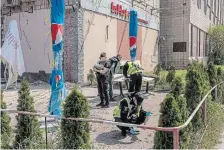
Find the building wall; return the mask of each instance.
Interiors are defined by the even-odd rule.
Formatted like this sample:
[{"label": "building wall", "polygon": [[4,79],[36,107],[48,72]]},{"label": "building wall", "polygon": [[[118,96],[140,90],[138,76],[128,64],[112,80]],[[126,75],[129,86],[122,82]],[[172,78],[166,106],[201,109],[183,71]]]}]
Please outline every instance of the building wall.
[{"label": "building wall", "polygon": [[[84,39],[84,80],[86,81],[89,70],[93,68],[94,64],[99,60],[100,53],[105,52],[106,52],[108,58],[116,55],[117,53],[117,19],[116,19],[95,13],[93,15],[93,13],[89,11],[85,11],[84,14],[84,33],[83,31]],[[92,18],[94,18],[91,27],[90,25]],[[107,25],[108,27],[108,33],[107,30]],[[107,32],[108,34],[108,40],[107,37]]]},{"label": "building wall", "polygon": [[[101,52],[106,52],[108,57],[108,58],[114,56],[118,53],[122,55],[124,60],[130,60],[129,47],[129,39],[128,34],[129,23],[124,31],[124,26],[126,22],[111,16],[110,17],[104,14],[94,13],[92,11],[84,10],[80,8],[75,8],[75,12],[73,9],[66,7],[64,31],[64,44],[63,65],[65,78],[67,81],[80,82],[86,81],[89,71],[97,61]],[[31,73],[36,74],[40,71],[44,71],[49,74],[51,73],[50,65],[52,62],[52,52],[50,28],[50,9],[43,9],[41,10],[36,10],[32,13],[28,13],[24,12],[20,13],[14,13],[12,16],[6,17],[6,29],[10,19],[15,19],[18,23],[21,40],[22,49],[24,57],[26,73]],[[137,58],[142,64],[145,71],[152,71],[155,65],[157,60],[156,56],[157,46],[155,45],[157,37],[156,23],[152,19],[151,23],[149,22],[148,28],[139,25],[137,47]],[[120,41],[122,44],[119,52]],[[122,38],[123,31],[125,32],[123,39]],[[155,29],[149,29],[152,28],[154,23]],[[91,24],[91,19],[94,22]]]},{"label": "building wall", "polygon": [[[208,40],[207,35],[209,28],[215,25],[223,22],[223,12],[224,12],[223,8],[224,4],[223,0],[191,0],[187,1],[181,0],[164,0],[160,1],[160,8],[169,8],[163,11],[160,15],[160,62],[161,60],[166,67],[169,64],[173,64],[178,68],[182,68],[187,66],[189,60],[196,58],[206,61],[208,52]],[[187,42],[186,52],[173,52],[173,42],[180,42],[182,41]],[[184,1],[187,4],[183,5]]]},{"label": "building wall", "polygon": [[202,30],[206,32],[208,31],[209,27],[219,24],[223,24],[223,20],[224,16],[223,17],[224,9],[224,1],[222,0],[206,0],[208,1],[200,0],[201,1],[196,0],[192,0],[191,7],[191,23],[193,24]]},{"label": "building wall", "polygon": [[223,23],[223,15],[222,17],[223,11],[223,1],[221,0],[210,0],[206,1],[202,0],[198,1],[199,0],[191,0],[190,22],[190,28],[192,28],[189,33],[190,33],[189,37],[190,37],[189,45],[190,49],[189,52],[190,58],[197,58],[206,62],[207,58],[208,50],[208,42],[207,35],[209,28],[215,25]]},{"label": "building wall", "polygon": [[48,19],[50,15],[50,10],[36,10],[32,13],[25,13],[27,12],[19,13],[15,13],[11,15],[13,16],[5,16],[6,22],[4,29],[6,33],[7,30],[9,21],[11,20],[15,20],[17,21],[21,44],[24,59],[25,67],[25,72],[35,73],[39,73],[39,71],[45,71],[46,73],[50,73],[51,71],[50,65],[52,61],[52,48],[51,43],[50,24],[50,20]]},{"label": "building wall", "polygon": [[204,0],[200,1],[202,2],[201,7],[201,9],[198,9],[197,0],[191,0],[191,6],[190,19],[190,23],[194,25],[204,31],[207,32],[210,27],[211,27],[212,23],[209,18],[209,14],[210,8],[208,8],[207,13],[207,15],[205,14],[204,9]]},{"label": "building wall", "polygon": [[141,60],[141,64],[144,69],[144,71],[148,72],[153,71],[158,62],[158,31],[147,28],[142,28],[142,45]]},{"label": "building wall", "polygon": [[[98,14],[97,13],[93,14],[92,12],[86,10],[84,13],[84,31],[83,36],[84,34],[84,81],[88,80],[87,79],[87,75],[90,69],[92,69],[94,64],[98,61],[100,53],[106,52],[108,58],[117,55],[118,53],[122,55],[122,60],[130,60],[129,41],[129,24],[126,25],[125,21],[118,20],[114,18],[108,17],[104,15]],[[138,32],[137,51],[137,58],[140,62],[145,71],[152,71],[156,65],[158,61],[157,56],[158,58],[158,47],[157,45],[158,31],[152,29],[139,26]],[[94,15],[93,23],[90,28],[89,27],[89,22]],[[108,33],[107,30],[107,25],[108,27]],[[88,34],[88,29],[90,30]]]},{"label": "building wall", "polygon": [[64,35],[64,59],[63,64],[65,80],[67,81],[74,82],[78,83],[76,82],[82,83],[84,80],[84,57],[83,28],[83,24],[84,12],[82,8],[75,8],[75,10],[71,9],[73,8],[68,8],[66,11],[65,16]]},{"label": "building wall", "polygon": [[[164,1],[160,1],[160,7],[163,8],[167,8],[169,9],[163,11],[160,15],[160,45],[159,43],[160,51],[160,60],[166,67],[171,64],[176,66],[178,68],[183,68],[187,66],[188,62],[189,37],[189,33],[190,13],[190,1],[184,1],[187,3],[184,5],[182,0],[162,0]],[[186,52],[173,52],[173,43],[176,42],[186,42]]]}]

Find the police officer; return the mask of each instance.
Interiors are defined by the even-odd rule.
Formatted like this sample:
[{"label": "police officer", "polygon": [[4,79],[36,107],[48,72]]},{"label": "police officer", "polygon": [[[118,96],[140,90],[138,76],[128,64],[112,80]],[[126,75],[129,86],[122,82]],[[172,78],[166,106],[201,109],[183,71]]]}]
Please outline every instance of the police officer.
[{"label": "police officer", "polygon": [[122,57],[119,53],[118,55],[110,58],[109,60],[111,65],[109,77],[109,91],[110,101],[114,101],[113,94],[113,80],[116,69],[118,65],[118,64],[122,58]]},{"label": "police officer", "polygon": [[[100,93],[99,88],[97,83],[97,86],[98,92],[97,96],[100,96]],[[100,64],[100,57],[98,62],[97,60],[97,64]],[[98,74],[96,71],[96,76],[97,78]]]},{"label": "police officer", "polygon": [[142,79],[142,72],[143,70],[139,64],[135,61],[131,62],[133,61],[127,61],[124,66],[123,70],[123,74],[127,80],[128,79],[130,78],[129,87],[129,92],[139,92],[141,91]]},{"label": "police officer", "polygon": [[109,92],[108,90],[109,86],[109,82],[108,77],[109,79],[110,68],[111,66],[109,61],[107,61],[106,53],[101,53],[100,56],[100,61],[98,62],[100,66],[101,65],[102,65],[102,69],[99,70],[94,67],[93,71],[97,72],[97,79],[98,87],[98,91],[100,95],[100,98],[101,102],[95,106],[101,106],[103,108],[108,108],[109,106]]},{"label": "police officer", "polygon": [[[133,93],[124,98],[120,101],[118,106],[115,107],[113,117],[114,115],[115,122],[129,123],[136,124],[141,124],[145,122],[147,117],[148,116],[152,113],[148,112],[147,112],[143,110],[142,109],[142,103],[144,99],[141,93],[137,92],[138,93]],[[131,134],[137,134],[140,132],[129,127],[117,126],[122,132],[122,135],[125,137],[128,130]]]}]

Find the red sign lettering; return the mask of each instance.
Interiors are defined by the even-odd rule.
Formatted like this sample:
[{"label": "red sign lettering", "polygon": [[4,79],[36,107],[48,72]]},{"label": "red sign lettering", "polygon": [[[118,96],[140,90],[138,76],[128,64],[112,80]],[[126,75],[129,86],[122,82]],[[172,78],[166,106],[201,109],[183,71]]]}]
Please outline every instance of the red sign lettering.
[{"label": "red sign lettering", "polygon": [[[112,13],[120,16],[126,20],[130,19],[129,18],[129,11],[128,10],[123,8],[122,5],[118,4],[115,5],[114,2],[111,2],[111,11]],[[139,22],[144,24],[148,24],[148,21],[138,18],[138,20]]]},{"label": "red sign lettering", "polygon": [[129,11],[126,10],[128,9],[123,9],[123,7],[119,4],[115,5],[113,1],[111,4],[111,12],[122,17],[124,17],[124,19],[128,20],[129,18]]}]

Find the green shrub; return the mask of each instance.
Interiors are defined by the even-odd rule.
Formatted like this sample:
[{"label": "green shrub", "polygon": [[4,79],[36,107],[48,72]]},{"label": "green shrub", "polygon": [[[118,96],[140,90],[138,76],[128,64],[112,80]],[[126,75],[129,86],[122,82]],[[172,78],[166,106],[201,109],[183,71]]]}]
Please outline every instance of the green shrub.
[{"label": "green shrub", "polygon": [[[202,99],[205,94],[209,91],[211,87],[209,81],[209,79],[206,68],[203,64],[197,61],[193,61],[189,67],[187,73],[186,78],[186,82],[185,97],[187,100],[187,106],[190,113],[191,114],[195,109]],[[192,120],[193,130],[194,131],[196,131],[200,129],[204,126],[202,118],[202,108],[200,108]]]},{"label": "green shrub", "polygon": [[[161,111],[160,109],[161,115],[159,121],[159,126],[162,127],[175,127],[181,125],[187,120],[188,116],[188,112],[187,107],[186,100],[184,97],[180,96],[180,94],[183,84],[181,80],[182,79],[178,77],[176,78],[175,78],[172,84],[172,90],[166,97],[164,101],[161,105]],[[157,131],[154,140],[154,148],[157,149],[172,149],[173,147],[173,134],[174,133],[170,132]],[[189,144],[189,135],[188,133],[190,128],[188,125],[188,127],[181,130],[180,133],[180,148],[183,149],[187,149]]]},{"label": "green shrub", "polygon": [[90,69],[89,72],[88,76],[87,74],[87,79],[90,83],[92,85],[96,82],[96,78],[94,73],[92,69]]},{"label": "green shrub", "polygon": [[176,77],[172,83],[171,84],[171,93],[175,94],[173,95],[178,95],[179,96],[180,95],[183,88],[183,83],[180,77]]},{"label": "green shrub", "polygon": [[[211,87],[215,87],[213,86],[217,85],[217,69],[216,69],[214,64],[211,62],[208,64],[208,71],[207,69],[208,74]],[[212,95],[212,99],[215,100],[215,91],[214,89],[211,93]]]},{"label": "green shrub", "polygon": [[210,50],[209,57],[208,56],[209,60],[207,61],[211,62],[214,62],[214,64],[219,65],[224,65],[224,43],[223,45],[224,37],[224,26],[222,25],[216,25],[218,26],[211,27],[209,30],[210,44],[212,49]]},{"label": "green shrub", "polygon": [[170,66],[168,72],[167,76],[166,77],[166,81],[170,84],[171,84],[175,77],[175,72],[176,74],[175,69],[175,67],[174,66]]},{"label": "green shrub", "polygon": [[[15,149],[19,149],[44,148],[40,146],[44,143],[40,129],[40,124],[36,116],[31,115],[27,115],[19,114],[16,117],[17,121],[16,130],[16,134],[14,143],[14,147]],[[22,81],[21,88],[18,92],[19,96],[18,101],[17,110],[20,111],[36,112],[34,106],[34,101],[30,94],[30,89],[27,80],[23,79]]]},{"label": "green shrub", "polygon": [[159,78],[156,78],[155,81],[154,87],[156,87],[160,89],[165,90],[169,89],[170,87],[169,83],[166,82],[166,72],[162,72],[159,74]]},{"label": "green shrub", "polygon": [[[86,149],[90,148],[90,127],[88,122],[77,121],[69,120],[62,119],[61,124],[62,144],[62,148],[65,149]],[[67,118],[67,117],[82,118],[88,118],[89,114],[89,110],[88,103],[87,99],[79,92],[75,89],[71,92],[71,93],[66,99],[63,108],[63,116]]]},{"label": "green shrub", "polygon": [[[223,105],[224,103],[224,83],[218,87],[218,101],[222,103]],[[221,67],[218,67],[217,70],[217,83],[220,83],[224,81],[224,72]]]},{"label": "green shrub", "polygon": [[[12,147],[10,147],[12,132],[10,124],[11,118],[5,113],[7,112],[2,112],[1,110],[1,148],[4,149],[8,149]],[[0,96],[1,104],[1,109],[7,109],[6,104],[3,100],[3,92],[1,89],[1,98]]]},{"label": "green shrub", "polygon": [[161,74],[159,73],[163,70],[162,67],[161,63],[158,63],[156,67],[154,69],[154,74],[158,75],[157,76]]}]

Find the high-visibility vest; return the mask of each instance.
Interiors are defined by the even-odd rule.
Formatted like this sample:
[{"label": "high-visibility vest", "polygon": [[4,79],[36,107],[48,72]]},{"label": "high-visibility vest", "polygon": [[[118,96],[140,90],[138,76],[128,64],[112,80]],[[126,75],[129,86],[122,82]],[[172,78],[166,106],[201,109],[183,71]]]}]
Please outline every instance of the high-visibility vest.
[{"label": "high-visibility vest", "polygon": [[140,64],[139,64],[136,62],[128,62],[128,67],[129,65],[127,73],[130,75],[131,75],[142,72],[142,70]]},{"label": "high-visibility vest", "polygon": [[121,113],[120,108],[120,103],[123,101],[127,101],[129,110],[131,109],[130,101],[129,98],[122,98],[124,99],[120,100],[119,105],[115,107],[113,114],[114,118],[120,118],[120,111]]},{"label": "high-visibility vest", "polygon": [[[116,118],[120,118],[121,117],[120,114],[121,113],[120,106],[120,102],[125,101],[123,100],[127,101],[129,110],[128,114],[132,108],[132,105],[130,103],[130,99],[129,98],[125,98],[123,99],[119,102],[119,105],[115,107],[113,114],[113,117]],[[136,114],[139,118],[141,107],[142,106],[138,106]]]}]

